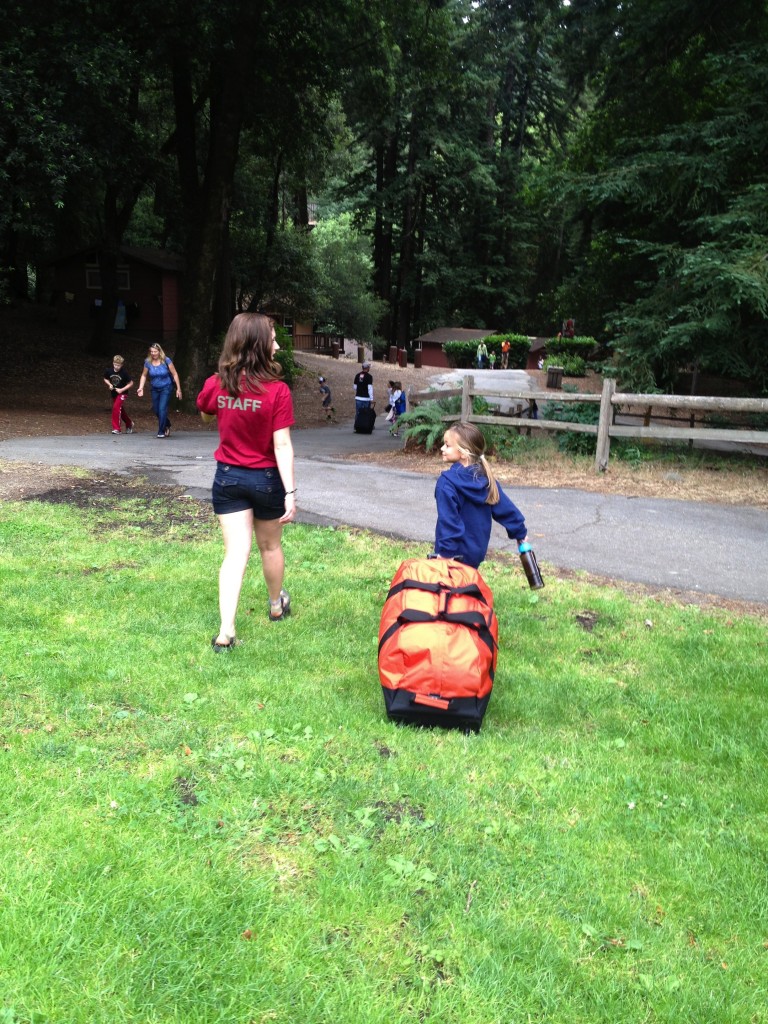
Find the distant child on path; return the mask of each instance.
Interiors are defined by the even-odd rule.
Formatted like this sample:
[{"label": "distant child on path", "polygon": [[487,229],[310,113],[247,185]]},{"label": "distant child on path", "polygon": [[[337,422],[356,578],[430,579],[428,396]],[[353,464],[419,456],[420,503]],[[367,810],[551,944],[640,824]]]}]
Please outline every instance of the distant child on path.
[{"label": "distant child on path", "polygon": [[438,478],[435,489],[437,516],[434,551],[438,557],[455,558],[475,568],[485,559],[491,534],[492,521],[496,519],[506,530],[508,535],[519,543],[526,539],[527,533],[524,517],[498,484],[484,454],[485,440],[480,430],[473,424],[457,422],[445,432],[441,452],[443,461],[451,467]]},{"label": "distant child on path", "polygon": [[491,370],[495,369],[496,357],[496,353],[492,350],[489,355],[489,362]]},{"label": "distant child on path", "polygon": [[390,436],[399,437],[397,424],[399,417],[406,411],[406,398],[400,381],[390,380],[388,390],[392,416],[390,428]]},{"label": "distant child on path", "polygon": [[319,390],[322,396],[322,407],[326,412],[326,419],[335,423],[335,410],[332,404],[332,396],[330,386],[328,385],[325,377],[319,375],[318,379],[319,385]]},{"label": "distant child on path", "polygon": [[110,389],[113,398],[112,413],[112,434],[121,434],[121,423],[125,423],[128,435],[133,432],[134,425],[133,421],[127,413],[124,406],[125,394],[133,385],[133,379],[124,366],[124,358],[120,355],[115,355],[111,366],[104,371],[104,382]]}]

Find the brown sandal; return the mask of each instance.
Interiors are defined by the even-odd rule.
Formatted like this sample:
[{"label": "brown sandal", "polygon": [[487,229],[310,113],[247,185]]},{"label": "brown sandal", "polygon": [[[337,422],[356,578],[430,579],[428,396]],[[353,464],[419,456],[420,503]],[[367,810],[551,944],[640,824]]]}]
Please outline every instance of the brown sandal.
[{"label": "brown sandal", "polygon": [[273,605],[271,601],[269,603],[269,622],[275,622],[280,621],[287,617],[291,614],[291,599],[289,594],[285,590],[281,590],[279,599],[280,605],[280,614],[276,616],[272,614],[272,609]]}]

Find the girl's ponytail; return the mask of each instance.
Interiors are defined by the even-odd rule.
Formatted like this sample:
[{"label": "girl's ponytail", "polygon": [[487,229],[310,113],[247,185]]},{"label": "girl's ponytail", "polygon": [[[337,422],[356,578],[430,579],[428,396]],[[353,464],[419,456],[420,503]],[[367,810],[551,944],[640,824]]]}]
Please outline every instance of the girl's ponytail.
[{"label": "girl's ponytail", "polygon": [[481,431],[475,425],[464,422],[456,422],[449,428],[451,433],[455,436],[458,449],[463,456],[469,459],[472,464],[478,466],[485,474],[488,481],[488,494],[486,498],[486,504],[495,505],[499,500],[499,489],[492,469],[485,456],[485,439]]}]

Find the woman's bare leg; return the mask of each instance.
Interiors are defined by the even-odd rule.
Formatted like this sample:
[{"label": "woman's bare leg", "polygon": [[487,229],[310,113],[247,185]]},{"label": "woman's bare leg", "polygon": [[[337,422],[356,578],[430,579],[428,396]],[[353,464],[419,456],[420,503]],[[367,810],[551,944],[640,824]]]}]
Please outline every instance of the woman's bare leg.
[{"label": "woman's bare leg", "polygon": [[217,643],[227,644],[236,633],[235,620],[243,581],[251,550],[254,527],[253,510],[247,509],[239,512],[225,514],[218,517],[222,532],[225,550],[225,555],[220,568],[219,577],[219,604],[221,621],[219,634],[216,639]]},{"label": "woman's bare leg", "polygon": [[254,533],[261,557],[263,574],[266,583],[271,604],[276,605],[280,600],[280,593],[283,585],[285,562],[281,543],[283,525],[277,520],[261,520],[255,519],[253,527]]}]

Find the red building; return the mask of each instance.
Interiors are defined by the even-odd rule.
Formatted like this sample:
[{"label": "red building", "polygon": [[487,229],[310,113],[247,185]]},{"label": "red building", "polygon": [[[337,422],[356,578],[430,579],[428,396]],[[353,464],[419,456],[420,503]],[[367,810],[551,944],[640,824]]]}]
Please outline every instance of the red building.
[{"label": "red building", "polygon": [[[164,341],[175,341],[180,323],[180,288],[184,267],[183,257],[163,250],[122,246],[120,250],[118,269],[118,311],[115,323],[115,330],[130,328],[132,334]],[[88,328],[101,303],[101,275],[97,249],[81,251],[52,261],[57,318],[63,326]]]}]

